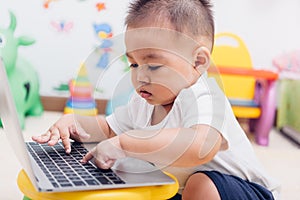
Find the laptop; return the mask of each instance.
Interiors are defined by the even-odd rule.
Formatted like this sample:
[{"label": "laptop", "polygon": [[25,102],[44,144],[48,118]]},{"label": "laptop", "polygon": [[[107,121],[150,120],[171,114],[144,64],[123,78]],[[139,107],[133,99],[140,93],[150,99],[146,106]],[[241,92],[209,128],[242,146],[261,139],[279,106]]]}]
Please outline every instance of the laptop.
[{"label": "laptop", "polygon": [[83,165],[80,161],[90,148],[95,144],[87,146],[81,143],[72,142],[72,153],[66,154],[61,142],[53,147],[51,147],[46,144],[40,144],[30,141],[25,141],[22,132],[18,118],[14,101],[10,89],[8,80],[2,59],[0,59],[0,118],[2,122],[4,130],[9,142],[17,157],[32,183],[37,191],[48,192],[63,192],[89,190],[108,189],[149,186],[173,184],[176,182],[150,163],[140,160],[132,158],[126,158],[118,160],[111,169],[105,170],[97,168],[95,164],[91,161]]}]

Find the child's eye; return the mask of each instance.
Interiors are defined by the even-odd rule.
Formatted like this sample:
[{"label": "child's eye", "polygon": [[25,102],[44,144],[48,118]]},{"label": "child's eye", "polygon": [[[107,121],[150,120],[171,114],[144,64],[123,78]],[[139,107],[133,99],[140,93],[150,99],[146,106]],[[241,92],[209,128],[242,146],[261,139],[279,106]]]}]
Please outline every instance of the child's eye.
[{"label": "child's eye", "polygon": [[153,71],[158,69],[162,66],[152,66],[150,65],[148,66],[149,70]]},{"label": "child's eye", "polygon": [[136,64],[131,64],[130,67],[135,68],[136,68],[140,65]]}]

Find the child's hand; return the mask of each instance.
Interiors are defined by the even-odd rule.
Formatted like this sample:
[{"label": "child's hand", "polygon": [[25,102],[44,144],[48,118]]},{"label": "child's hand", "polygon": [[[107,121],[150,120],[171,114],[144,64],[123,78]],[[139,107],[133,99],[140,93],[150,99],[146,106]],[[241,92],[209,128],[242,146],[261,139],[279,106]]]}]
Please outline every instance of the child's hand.
[{"label": "child's hand", "polygon": [[66,114],[68,115],[63,115],[56,123],[51,126],[47,132],[39,136],[33,136],[32,139],[37,142],[40,143],[49,143],[47,144],[51,146],[56,145],[60,138],[61,139],[66,151],[66,153],[70,153],[71,151],[70,138],[80,142],[90,137],[82,128],[79,123],[78,123],[74,114]]},{"label": "child's hand", "polygon": [[122,149],[120,145],[119,138],[118,136],[113,137],[113,138],[105,140],[101,142],[95,147],[85,155],[81,161],[82,163],[86,163],[93,158],[95,158],[95,163],[98,167],[103,169],[107,169],[111,168],[117,159],[126,157],[125,153]]}]

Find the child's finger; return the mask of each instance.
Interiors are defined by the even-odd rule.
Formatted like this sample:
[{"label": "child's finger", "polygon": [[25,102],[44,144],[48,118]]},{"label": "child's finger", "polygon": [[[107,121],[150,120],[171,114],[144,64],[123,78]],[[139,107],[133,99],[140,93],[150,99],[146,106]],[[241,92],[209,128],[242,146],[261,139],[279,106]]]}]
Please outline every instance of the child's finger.
[{"label": "child's finger", "polygon": [[99,168],[104,169],[110,169],[113,165],[115,162],[115,160],[113,159],[106,160],[106,161],[102,158],[98,159],[97,157],[95,160],[95,163]]},{"label": "child's finger", "polygon": [[60,138],[60,136],[58,128],[55,127],[50,130],[51,134],[50,139],[48,142],[48,145],[52,146],[58,143],[58,141]]},{"label": "child's finger", "polygon": [[50,139],[51,134],[50,131],[47,131],[47,132],[39,136],[32,136],[32,140],[39,143],[45,143],[49,141]]},{"label": "child's finger", "polygon": [[94,154],[96,150],[96,148],[94,148],[86,154],[82,159],[81,161],[82,163],[86,163],[94,157]]},{"label": "child's finger", "polygon": [[67,153],[69,154],[71,151],[70,135],[69,130],[68,128],[64,128],[59,130],[60,132],[60,137],[61,139],[66,152]]},{"label": "child's finger", "polygon": [[111,159],[105,162],[105,163],[107,167],[106,169],[107,169],[111,168],[114,164],[116,160],[115,159]]},{"label": "child's finger", "polygon": [[69,138],[64,138],[66,139],[62,139],[62,142],[66,152],[68,155],[71,151],[71,147],[70,140]]},{"label": "child's finger", "polygon": [[109,169],[109,167],[105,161],[97,159],[95,159],[95,162],[96,166],[102,169]]}]

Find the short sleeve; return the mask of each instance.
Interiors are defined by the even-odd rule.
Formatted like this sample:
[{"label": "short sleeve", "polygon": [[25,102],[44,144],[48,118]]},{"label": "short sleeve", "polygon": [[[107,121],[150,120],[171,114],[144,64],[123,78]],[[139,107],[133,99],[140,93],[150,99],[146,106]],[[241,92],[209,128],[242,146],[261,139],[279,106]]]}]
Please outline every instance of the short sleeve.
[{"label": "short sleeve", "polygon": [[219,131],[222,135],[224,139],[223,143],[227,146],[227,139],[228,139],[225,120],[226,120],[226,114],[228,107],[228,101],[227,99],[213,78],[200,78],[196,84],[189,88],[184,90],[179,94],[177,103],[179,103],[181,108],[183,122],[182,123],[184,127],[190,127],[194,125],[201,124],[209,125]]},{"label": "short sleeve", "polygon": [[142,129],[149,125],[149,122],[151,118],[151,110],[152,106],[148,105],[145,101],[145,100],[141,98],[137,95],[133,95],[133,96],[127,105],[116,108],[114,112],[110,115],[106,117],[106,120],[111,129],[117,134],[120,134],[130,130],[137,129]]},{"label": "short sleeve", "polygon": [[106,117],[106,120],[110,127],[116,134],[120,134],[127,131],[132,129],[132,125],[129,112],[128,105],[124,106],[117,107],[114,113]]}]

